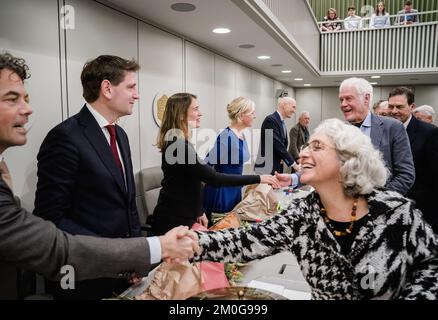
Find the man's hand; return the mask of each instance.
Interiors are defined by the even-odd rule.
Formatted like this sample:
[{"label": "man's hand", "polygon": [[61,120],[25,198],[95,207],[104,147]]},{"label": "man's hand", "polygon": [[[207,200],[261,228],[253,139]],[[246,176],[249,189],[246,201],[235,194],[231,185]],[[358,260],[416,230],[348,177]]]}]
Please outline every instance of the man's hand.
[{"label": "man's hand", "polygon": [[201,251],[199,246],[197,234],[190,230],[185,226],[179,226],[169,231],[164,235],[159,237],[162,253],[162,259],[167,261],[171,260],[176,262],[183,261],[190,259],[194,256],[194,254]]},{"label": "man's hand", "polygon": [[291,185],[292,183],[292,178],[291,174],[280,174],[277,172],[275,172],[275,176],[281,188],[282,187],[286,187]]}]

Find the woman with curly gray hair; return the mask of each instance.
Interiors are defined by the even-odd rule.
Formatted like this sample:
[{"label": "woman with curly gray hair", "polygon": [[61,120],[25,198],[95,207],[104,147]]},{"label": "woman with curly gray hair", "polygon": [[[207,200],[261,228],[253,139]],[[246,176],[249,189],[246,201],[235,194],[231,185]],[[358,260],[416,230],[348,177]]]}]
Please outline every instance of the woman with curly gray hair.
[{"label": "woman with curly gray hair", "polygon": [[[301,169],[300,182],[313,186],[315,190],[306,197],[294,200],[288,209],[259,224],[255,224],[246,229],[241,228],[215,232],[197,232],[201,251],[196,259],[229,262],[248,261],[265,257],[285,250],[290,251],[296,256],[304,276],[311,288],[313,299],[438,299],[438,239],[412,202],[396,192],[382,189],[389,175],[380,154],[373,146],[369,138],[356,127],[335,119],[329,119],[320,124],[300,153]],[[290,174],[276,175],[285,186],[291,183]]]}]

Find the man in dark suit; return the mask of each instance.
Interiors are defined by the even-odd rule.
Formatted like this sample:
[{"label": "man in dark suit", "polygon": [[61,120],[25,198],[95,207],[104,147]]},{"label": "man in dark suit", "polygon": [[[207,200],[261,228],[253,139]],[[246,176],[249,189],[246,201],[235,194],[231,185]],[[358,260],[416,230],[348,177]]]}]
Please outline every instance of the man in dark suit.
[{"label": "man in dark suit", "polygon": [[150,264],[158,262],[163,258],[176,258],[183,259],[193,256],[194,242],[182,237],[189,234],[184,228],[175,229],[159,239],[157,248],[154,238],[113,239],[84,236],[73,236],[58,229],[50,222],[37,217],[26,210],[19,207],[15,201],[11,186],[12,180],[3,157],[4,152],[10,147],[24,145],[27,139],[25,126],[32,111],[28,102],[29,98],[24,86],[24,80],[29,78],[27,66],[23,60],[6,53],[0,55],[0,217],[0,299],[17,299],[17,267],[39,273],[49,278],[58,279],[62,277],[61,268],[68,265],[72,266],[77,280],[105,277],[121,278],[128,277],[135,273],[139,276],[146,275]]},{"label": "man in dark suit", "polygon": [[291,129],[289,134],[290,138],[289,148],[288,151],[292,158],[297,159],[299,158],[299,153],[302,146],[307,143],[310,135],[308,128],[310,121],[310,115],[308,111],[304,111],[300,114],[298,123]]},{"label": "man in dark suit", "polygon": [[[79,113],[69,118],[51,130],[43,141],[38,154],[38,179],[35,202],[35,214],[54,223],[59,228],[72,234],[89,235],[114,238],[140,237],[141,232],[135,197],[135,186],[129,142],[125,131],[115,123],[120,117],[131,114],[135,102],[138,98],[136,75],[139,65],[135,62],[118,57],[105,55],[86,63],[82,71],[81,78],[83,93],[86,103]],[[52,285],[55,298],[66,298],[97,299],[111,296],[115,292],[122,292],[129,286],[125,280],[98,279],[76,284],[77,288],[74,292],[60,291],[58,285]]]},{"label": "man in dark suit", "polygon": [[371,85],[367,80],[360,78],[350,78],[345,80],[341,83],[339,91],[340,107],[344,115],[345,120],[360,128],[362,132],[370,137],[373,144],[382,154],[387,167],[391,174],[386,185],[388,189],[396,191],[405,196],[414,184],[415,176],[415,170],[410,146],[408,136],[405,129],[402,124],[390,118],[375,115],[370,112],[370,106],[373,96],[373,90]]},{"label": "man in dark suit", "polygon": [[282,173],[283,171],[283,163],[297,171],[299,166],[288,152],[287,148],[288,144],[287,129],[284,120],[292,117],[296,109],[296,101],[290,97],[280,97],[278,100],[277,111],[267,116],[264,120],[261,127],[261,137],[259,150],[255,167],[255,171],[260,174],[274,174],[275,172]]},{"label": "man in dark suit", "polygon": [[389,108],[391,112],[391,116],[401,121],[406,128],[408,134],[411,147],[416,174],[415,183],[407,195],[411,199],[415,200],[417,208],[423,212],[425,218],[432,226],[438,234],[438,213],[435,205],[438,194],[438,128],[428,123],[418,120],[412,115],[412,111],[415,107],[415,97],[413,91],[406,87],[398,87],[389,92]]}]

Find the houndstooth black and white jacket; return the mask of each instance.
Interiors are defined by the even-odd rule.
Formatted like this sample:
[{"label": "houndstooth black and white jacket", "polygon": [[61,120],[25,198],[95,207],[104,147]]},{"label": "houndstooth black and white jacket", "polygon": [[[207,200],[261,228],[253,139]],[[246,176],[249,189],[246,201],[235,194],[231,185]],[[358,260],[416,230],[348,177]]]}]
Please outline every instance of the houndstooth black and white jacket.
[{"label": "houndstooth black and white jacket", "polygon": [[313,193],[304,198],[295,200],[287,210],[274,216],[270,219],[245,229],[231,229],[220,231],[198,232],[203,253],[196,259],[229,262],[240,262],[263,258],[286,250],[290,251],[296,256],[303,274],[312,289],[312,299],[438,299],[438,239],[429,225],[424,222],[421,212],[415,209],[411,202],[397,193],[390,191],[380,191],[376,190],[366,197],[370,208],[366,223],[362,226],[353,242],[350,254],[344,256],[338,243],[327,227],[320,213],[319,196]]}]

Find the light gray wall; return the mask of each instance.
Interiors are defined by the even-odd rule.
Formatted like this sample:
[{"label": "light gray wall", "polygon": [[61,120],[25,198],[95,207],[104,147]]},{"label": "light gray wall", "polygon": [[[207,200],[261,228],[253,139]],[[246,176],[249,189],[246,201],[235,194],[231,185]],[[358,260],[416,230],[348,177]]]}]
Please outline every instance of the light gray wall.
[{"label": "light gray wall", "polygon": [[[14,178],[16,194],[22,198],[24,207],[32,210],[36,185],[36,156],[42,141],[49,130],[63,120],[79,111],[84,103],[80,81],[80,73],[85,62],[101,54],[110,54],[137,59],[142,67],[138,75],[140,100],[135,104],[133,115],[120,119],[119,123],[128,132],[136,178],[140,169],[161,164],[160,154],[155,146],[158,128],[153,119],[152,109],[154,98],[158,95],[187,91],[198,95],[201,110],[204,115],[202,119],[202,128],[209,128],[215,135],[228,124],[226,105],[236,96],[245,96],[255,101],[257,116],[254,127],[258,128],[266,115],[275,111],[275,88],[285,88],[294,96],[294,90],[274,80],[187,41],[93,1],[83,0],[66,0],[65,5],[72,5],[75,11],[75,30],[61,30],[58,25],[59,13],[63,0],[39,0],[38,5],[28,0],[3,1],[0,13],[0,50],[7,50],[16,55],[25,58],[31,68],[32,78],[25,83],[30,95],[34,113],[31,117],[32,127],[26,147],[8,149],[5,155]],[[201,138],[200,148],[203,152],[208,147]],[[257,153],[258,140],[252,143]],[[141,199],[139,194],[137,202],[141,211]],[[252,138],[250,131],[247,138]]]},{"label": "light gray wall", "polygon": [[28,141],[25,147],[8,149],[4,154],[14,179],[14,190],[21,198],[22,204],[28,208],[33,208],[36,179],[36,155],[40,145],[48,130],[62,120],[62,111],[63,105],[61,95],[59,48],[58,23],[58,8],[56,0],[40,0],[38,6],[26,0],[17,0],[15,1],[2,1],[0,13],[0,51],[7,49],[13,54],[25,58],[31,70],[32,78],[26,81],[28,91],[33,109],[33,114],[30,119],[31,128],[28,137]]}]

